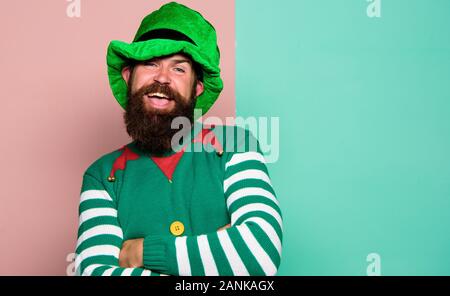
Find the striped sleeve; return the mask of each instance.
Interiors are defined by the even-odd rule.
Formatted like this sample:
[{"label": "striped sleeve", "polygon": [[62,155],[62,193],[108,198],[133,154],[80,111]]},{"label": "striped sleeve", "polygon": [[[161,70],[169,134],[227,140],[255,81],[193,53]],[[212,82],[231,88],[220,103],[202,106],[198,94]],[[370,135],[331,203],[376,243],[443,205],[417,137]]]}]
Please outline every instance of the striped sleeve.
[{"label": "striped sleeve", "polygon": [[117,208],[112,198],[101,182],[91,175],[86,173],[83,178],[83,182],[80,199],[79,210],[79,217],[78,238],[76,248],[75,267],[77,275],[90,276],[142,276],[159,275],[158,273],[142,268],[121,268],[118,261],[121,248],[123,241],[123,232],[118,222],[117,215]]},{"label": "striped sleeve", "polygon": [[282,214],[270,180],[264,158],[258,147],[257,150],[231,154],[225,165],[224,194],[231,221],[231,227],[217,232],[196,236],[168,237],[148,237],[144,239],[144,266],[165,273],[176,275],[205,275],[209,276],[222,275],[275,275],[280,264],[282,247]]}]

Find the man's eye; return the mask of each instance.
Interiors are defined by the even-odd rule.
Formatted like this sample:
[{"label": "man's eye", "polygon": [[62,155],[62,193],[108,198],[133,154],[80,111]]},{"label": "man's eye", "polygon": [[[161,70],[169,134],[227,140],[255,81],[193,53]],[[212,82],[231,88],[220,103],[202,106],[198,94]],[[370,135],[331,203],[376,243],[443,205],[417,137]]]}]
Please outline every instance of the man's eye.
[{"label": "man's eye", "polygon": [[177,67],[176,66],[175,71],[182,73],[185,73],[185,70],[181,68]]}]

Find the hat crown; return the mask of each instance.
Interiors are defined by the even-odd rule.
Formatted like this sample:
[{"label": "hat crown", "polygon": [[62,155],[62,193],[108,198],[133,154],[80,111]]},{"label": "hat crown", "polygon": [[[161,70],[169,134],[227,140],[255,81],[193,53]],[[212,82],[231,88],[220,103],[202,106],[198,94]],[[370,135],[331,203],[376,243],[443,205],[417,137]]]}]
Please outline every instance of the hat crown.
[{"label": "hat crown", "polygon": [[198,12],[190,8],[176,2],[171,2],[162,6],[157,10],[152,12],[143,19],[135,36],[133,42],[137,42],[145,34],[157,30],[172,30],[178,32],[192,40],[199,49],[200,52],[206,53],[212,63],[218,64],[220,56],[220,53],[217,44],[216,32],[213,26]]}]

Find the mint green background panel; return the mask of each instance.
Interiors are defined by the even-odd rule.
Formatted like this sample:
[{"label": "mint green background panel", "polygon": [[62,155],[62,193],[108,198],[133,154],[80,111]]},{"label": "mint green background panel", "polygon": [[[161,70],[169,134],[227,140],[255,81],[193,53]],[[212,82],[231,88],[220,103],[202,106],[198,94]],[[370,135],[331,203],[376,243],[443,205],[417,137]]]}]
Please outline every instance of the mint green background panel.
[{"label": "mint green background panel", "polygon": [[237,116],[271,116],[280,118],[280,155],[278,161],[269,165],[271,177],[283,211],[285,227],[283,255],[279,275],[367,275],[369,253],[380,255],[381,275],[450,275],[450,0],[381,0],[381,18],[369,18],[366,13],[369,2],[362,0],[289,0],[280,1],[258,0],[236,0],[237,69],[236,78]]}]

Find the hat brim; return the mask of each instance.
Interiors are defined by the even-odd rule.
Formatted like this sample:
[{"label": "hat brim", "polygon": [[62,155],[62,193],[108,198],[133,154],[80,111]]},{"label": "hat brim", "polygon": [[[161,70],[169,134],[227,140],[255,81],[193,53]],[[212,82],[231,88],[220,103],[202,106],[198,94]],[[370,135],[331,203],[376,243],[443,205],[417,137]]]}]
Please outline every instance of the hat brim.
[{"label": "hat brim", "polygon": [[130,60],[143,61],[156,57],[169,55],[177,53],[185,53],[192,57],[193,60],[202,66],[203,70],[203,77],[204,91],[197,99],[195,109],[202,109],[202,116],[208,111],[217,99],[223,88],[223,82],[220,76],[220,67],[214,66],[213,62],[208,60],[195,45],[185,41],[177,41],[165,39],[153,39],[147,41],[128,43],[116,40],[113,41],[109,44],[107,52],[107,63],[109,82],[114,96],[120,105],[125,109],[128,101],[127,92],[127,84],[122,76],[122,70]]}]

